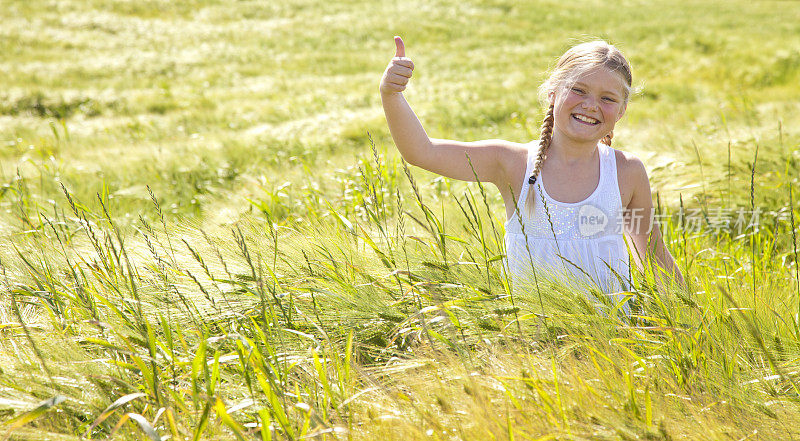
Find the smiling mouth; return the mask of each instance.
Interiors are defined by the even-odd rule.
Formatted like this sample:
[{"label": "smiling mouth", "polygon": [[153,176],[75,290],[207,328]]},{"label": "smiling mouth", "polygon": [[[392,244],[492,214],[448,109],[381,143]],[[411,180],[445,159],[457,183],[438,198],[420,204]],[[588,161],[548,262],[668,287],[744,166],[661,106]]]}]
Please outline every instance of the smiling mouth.
[{"label": "smiling mouth", "polygon": [[600,123],[600,121],[594,118],[589,117],[581,114],[576,114],[571,115],[573,119],[574,119],[584,124],[592,125],[596,125]]}]

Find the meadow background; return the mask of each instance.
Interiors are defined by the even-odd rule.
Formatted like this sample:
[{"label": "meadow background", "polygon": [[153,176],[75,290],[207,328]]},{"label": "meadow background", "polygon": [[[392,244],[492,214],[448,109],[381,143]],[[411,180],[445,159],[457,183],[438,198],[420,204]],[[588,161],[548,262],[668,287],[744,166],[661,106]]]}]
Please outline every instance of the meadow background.
[{"label": "meadow background", "polygon": [[[0,436],[4,439],[609,439],[800,439],[800,284],[797,246],[800,149],[800,3],[793,1],[395,1],[180,1],[4,0],[0,5],[0,405]],[[501,264],[503,211],[496,189],[442,179],[418,169],[405,170],[388,134],[377,89],[381,74],[394,52],[393,35],[401,35],[417,69],[405,95],[432,137],[474,140],[498,137],[523,143],[536,138],[542,113],[536,89],[563,50],[590,37],[606,38],[628,55],[639,91],[616,130],[615,147],[635,153],[646,163],[670,248],[690,287],[657,287],[651,270],[636,275],[636,316],[624,317],[606,300],[599,308],[586,302],[586,294],[552,287],[512,293]],[[719,213],[761,210],[759,227],[721,228]],[[696,226],[680,213],[695,213]]]}]

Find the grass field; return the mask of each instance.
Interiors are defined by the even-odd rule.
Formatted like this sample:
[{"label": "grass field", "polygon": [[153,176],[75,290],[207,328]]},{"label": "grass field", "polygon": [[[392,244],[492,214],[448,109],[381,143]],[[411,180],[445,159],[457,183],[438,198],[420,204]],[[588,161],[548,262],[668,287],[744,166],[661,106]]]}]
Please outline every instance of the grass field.
[{"label": "grass field", "polygon": [[[0,439],[438,439],[800,440],[800,283],[797,246],[800,182],[800,3],[793,1],[583,1],[378,2],[161,0],[4,0],[0,5],[0,185]],[[575,42],[598,36],[618,45],[631,61],[637,92],[615,134],[615,147],[638,154],[647,166],[669,246],[690,288],[656,287],[653,273],[636,274],[637,317],[622,317],[613,304],[591,305],[584,293],[555,288],[528,293],[512,292],[502,266],[503,204],[495,188],[446,180],[402,164],[388,133],[377,90],[381,74],[394,52],[393,35],[402,35],[417,69],[405,95],[432,137],[465,140],[501,138],[523,143],[536,138],[542,113],[536,90],[557,57]],[[745,223],[734,226],[737,213],[747,213]]]}]

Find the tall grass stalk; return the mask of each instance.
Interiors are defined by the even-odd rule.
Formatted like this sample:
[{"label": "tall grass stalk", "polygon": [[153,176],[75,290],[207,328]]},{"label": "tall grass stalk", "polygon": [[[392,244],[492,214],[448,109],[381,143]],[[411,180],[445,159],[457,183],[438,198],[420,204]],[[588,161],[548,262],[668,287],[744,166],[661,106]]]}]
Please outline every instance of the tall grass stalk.
[{"label": "tall grass stalk", "polygon": [[[788,182],[789,202],[790,226],[792,241],[792,248],[794,260],[795,273],[795,277],[797,289],[798,308],[800,308],[800,265],[798,265],[798,253],[796,232],[797,228],[794,215],[794,208],[792,182]],[[800,315],[800,310],[798,312]]]},{"label": "tall grass stalk", "polygon": [[[753,298],[753,306],[757,306],[756,297],[757,296],[756,289],[756,247],[757,231],[752,231],[750,235],[751,255],[751,269]],[[755,212],[755,175],[759,146],[757,143],[756,145],[753,162],[750,175],[750,192],[749,190],[751,214]],[[758,226],[754,226],[754,230],[758,230]]]}]

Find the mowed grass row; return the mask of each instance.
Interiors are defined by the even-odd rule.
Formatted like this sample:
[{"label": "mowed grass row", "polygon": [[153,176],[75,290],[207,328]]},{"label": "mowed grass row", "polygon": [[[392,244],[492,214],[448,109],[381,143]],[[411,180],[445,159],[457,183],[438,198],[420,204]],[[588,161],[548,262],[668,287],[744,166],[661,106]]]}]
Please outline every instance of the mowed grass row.
[{"label": "mowed grass row", "polygon": [[[3,218],[0,407],[3,434],[20,439],[94,437],[209,439],[391,438],[486,439],[676,439],[793,438],[797,433],[798,288],[797,257],[798,96],[797,7],[786,2],[576,4],[479,2],[381,4],[296,2],[28,2],[4,2],[0,63],[7,80],[0,111]],[[613,304],[589,305],[585,293],[547,287],[512,294],[501,264],[502,204],[494,189],[449,181],[415,170],[413,185],[390,143],[376,90],[396,33],[402,35],[418,68],[407,95],[432,136],[474,139],[497,137],[527,142],[539,131],[536,89],[553,59],[582,34],[610,38],[631,58],[642,92],[634,98],[616,136],[617,146],[641,155],[648,167],[663,212],[674,215],[665,228],[669,245],[690,280],[690,290],[656,289],[651,274],[637,275],[637,318],[621,318]],[[763,209],[759,227],[716,231],[719,211]]]}]

